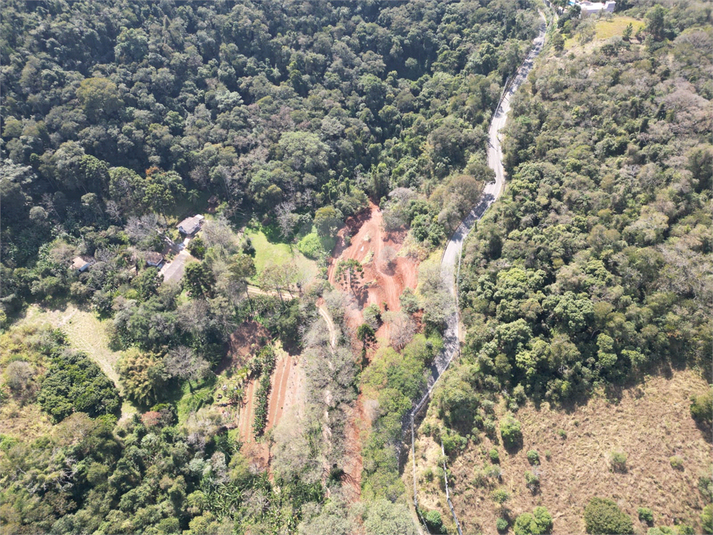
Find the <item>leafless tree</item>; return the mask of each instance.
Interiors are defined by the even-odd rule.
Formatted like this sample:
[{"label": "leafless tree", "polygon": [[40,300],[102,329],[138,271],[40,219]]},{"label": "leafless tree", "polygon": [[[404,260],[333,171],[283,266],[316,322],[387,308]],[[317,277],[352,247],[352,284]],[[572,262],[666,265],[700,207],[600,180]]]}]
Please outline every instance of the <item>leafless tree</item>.
[{"label": "leafless tree", "polygon": [[391,344],[395,349],[399,350],[406,346],[411,340],[415,334],[416,330],[416,326],[413,320],[404,312],[388,312],[384,314],[385,319],[390,325],[389,335]]},{"label": "leafless tree", "polygon": [[122,220],[122,216],[121,209],[117,203],[112,200],[106,201],[106,212],[112,220],[117,222]]},{"label": "leafless tree", "polygon": [[169,375],[188,381],[190,390],[193,389],[191,381],[195,381],[199,380],[207,374],[209,370],[209,365],[206,360],[196,355],[190,348],[183,346],[179,346],[170,352],[164,360],[164,366]]},{"label": "leafless tree", "polygon": [[278,205],[275,209],[277,220],[282,236],[286,237],[290,235],[297,221],[296,217],[293,213],[296,207],[295,203],[291,201],[287,201]]},{"label": "leafless tree", "polygon": [[219,217],[213,220],[206,220],[202,226],[201,235],[206,247],[221,247],[226,250],[230,255],[237,247],[238,241],[238,237],[231,227],[229,221],[223,217]]},{"label": "leafless tree", "polygon": [[381,264],[382,269],[389,271],[393,270],[395,261],[397,254],[396,250],[390,246],[386,246],[382,248],[379,254],[379,261]]},{"label": "leafless tree", "polygon": [[160,231],[160,227],[158,217],[154,212],[137,217],[133,217],[129,218],[125,227],[125,230],[130,240],[136,243],[150,238]]}]

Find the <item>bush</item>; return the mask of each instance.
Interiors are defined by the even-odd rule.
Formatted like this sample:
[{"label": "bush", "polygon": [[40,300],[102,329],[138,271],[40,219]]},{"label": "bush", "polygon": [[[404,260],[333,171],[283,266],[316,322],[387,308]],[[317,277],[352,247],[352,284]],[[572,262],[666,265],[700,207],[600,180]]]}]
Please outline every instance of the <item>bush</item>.
[{"label": "bush", "polygon": [[706,393],[696,396],[692,396],[690,410],[692,417],[698,421],[710,425],[713,423],[713,389],[709,389]]},{"label": "bush", "polygon": [[492,448],[489,453],[489,455],[491,462],[495,463],[499,463],[500,462],[499,453],[497,449],[496,448]]},{"label": "bush", "polygon": [[584,511],[584,518],[587,533],[594,535],[602,535],[619,534],[624,535],[633,534],[633,524],[631,519],[628,515],[621,511],[615,502],[609,499],[595,497],[591,499]]},{"label": "bush", "polygon": [[682,471],[684,469],[683,460],[680,456],[674,456],[670,457],[670,463],[671,467],[677,470],[681,470]]},{"label": "bush", "polygon": [[511,448],[518,446],[522,441],[521,423],[511,415],[506,415],[500,422],[500,430],[503,441],[506,447]]},{"label": "bush", "polygon": [[624,452],[615,451],[610,454],[610,463],[613,470],[619,472],[626,472],[627,468],[626,464],[627,460],[627,456]]},{"label": "bush", "polygon": [[323,252],[322,242],[316,232],[313,232],[306,235],[298,242],[297,247],[300,252],[305,256],[312,259],[318,259]]},{"label": "bush", "polygon": [[204,242],[200,236],[199,236],[192,239],[188,244],[187,248],[191,255],[199,259],[203,259],[205,255],[206,251],[206,247]]},{"label": "bush", "polygon": [[529,489],[534,493],[539,489],[540,479],[538,475],[528,470],[525,474],[526,485],[528,489]]},{"label": "bush", "polygon": [[435,510],[431,510],[426,512],[423,516],[427,526],[430,531],[436,533],[443,533],[443,524],[441,516],[439,512]]},{"label": "bush", "polygon": [[528,462],[532,465],[539,465],[540,463],[539,454],[534,450],[530,450],[527,452],[527,456]]},{"label": "bush", "polygon": [[638,507],[638,514],[639,520],[650,524],[654,521],[652,509],[643,507]]},{"label": "bush", "polygon": [[509,525],[507,520],[503,518],[498,518],[496,522],[496,527],[497,531],[502,532],[506,531],[507,530]]},{"label": "bush", "polygon": [[535,507],[532,513],[523,513],[516,518],[513,528],[515,535],[544,535],[551,532],[553,524],[553,520],[546,507]]},{"label": "bush", "polygon": [[508,492],[504,489],[501,488],[494,490],[491,494],[492,499],[497,503],[502,505],[509,500],[510,496]]},{"label": "bush", "polygon": [[405,312],[409,314],[413,314],[417,312],[420,308],[419,304],[418,299],[411,288],[406,287],[400,296],[400,303],[401,307]]},{"label": "bush", "polygon": [[700,517],[702,527],[705,533],[709,534],[713,534],[713,504],[709,504],[704,507]]},{"label": "bush", "polygon": [[382,322],[381,311],[378,305],[372,304],[364,309],[363,316],[364,322],[372,328],[372,329],[377,330],[380,326]]}]

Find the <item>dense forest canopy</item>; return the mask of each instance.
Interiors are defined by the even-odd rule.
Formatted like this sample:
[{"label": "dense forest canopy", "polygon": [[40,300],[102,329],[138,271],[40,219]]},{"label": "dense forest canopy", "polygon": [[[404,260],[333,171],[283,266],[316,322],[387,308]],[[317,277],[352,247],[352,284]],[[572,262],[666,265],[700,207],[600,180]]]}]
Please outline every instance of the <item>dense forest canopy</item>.
[{"label": "dense forest canopy", "polygon": [[[616,389],[650,374],[688,366],[708,376],[712,337],[713,39],[710,4],[618,2],[641,27],[595,44],[596,22],[562,1],[540,5],[529,0],[182,1],[9,0],[3,4],[0,37],[0,413],[27,426],[0,436],[0,533],[239,533],[367,534],[416,533],[402,475],[403,425],[444,342],[443,331],[454,304],[437,259],[439,249],[478,200],[493,172],[486,163],[489,124],[507,82],[524,59],[547,11],[551,21],[544,58],[515,96],[503,143],[508,186],[467,240],[458,281],[459,313],[467,331],[460,358],[442,378],[420,432],[439,441],[438,468],[485,435],[502,438],[506,449],[516,447],[523,433],[515,411],[528,401],[570,404],[598,389]],[[363,267],[372,261],[391,274],[408,255],[418,280],[395,291],[398,310],[373,302],[349,316],[348,307],[369,284]],[[400,236],[401,259],[391,244],[368,260],[329,258],[337,242],[347,248],[355,222],[378,210],[382,231]],[[298,410],[270,428],[271,376],[292,355],[301,358],[305,390]],[[225,413],[241,404],[249,383],[254,386],[254,417],[247,432],[254,447],[266,446],[269,460],[262,465],[249,454]],[[104,353],[78,345],[62,329],[74,314],[107,331]],[[550,532],[558,517],[539,505],[512,523],[516,534]],[[600,499],[587,509],[587,526],[621,513],[615,503]],[[692,400],[691,415],[703,426],[711,426],[711,396],[708,392]],[[25,316],[78,307],[54,327],[32,324]],[[244,357],[232,353],[234,336],[245,325],[255,332]],[[421,519],[435,531],[451,529],[436,510],[422,510]],[[360,474],[355,497],[347,492],[347,456]],[[281,264],[264,261],[286,249],[292,260]],[[509,494],[500,488],[492,495],[504,511]],[[185,268],[171,273],[164,266],[181,258]],[[496,422],[497,402],[513,413]],[[200,232],[176,228],[182,220]],[[527,485],[540,481],[533,467]]]}]

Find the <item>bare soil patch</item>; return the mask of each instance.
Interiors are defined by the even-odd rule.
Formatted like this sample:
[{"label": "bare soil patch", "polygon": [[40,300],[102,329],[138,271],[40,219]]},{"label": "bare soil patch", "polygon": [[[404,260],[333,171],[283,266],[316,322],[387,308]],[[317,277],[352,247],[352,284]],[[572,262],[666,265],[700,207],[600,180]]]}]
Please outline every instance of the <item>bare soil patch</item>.
[{"label": "bare soil patch", "polygon": [[[399,297],[406,287],[415,289],[417,285],[418,260],[406,256],[396,256],[391,266],[382,261],[382,251],[389,246],[396,255],[401,251],[405,237],[405,232],[386,233],[382,227],[382,213],[378,206],[370,202],[369,209],[348,220],[345,227],[339,231],[337,242],[328,267],[328,281],[334,285],[341,287],[353,296],[356,306],[347,311],[347,321],[350,327],[357,328],[362,321],[361,311],[370,304],[377,304],[383,312],[387,310],[396,311],[400,310]],[[363,268],[363,275],[359,283],[354,284],[355,289],[353,293],[342,283],[336,281],[336,270],[338,261],[352,259],[359,261]],[[388,326],[381,326],[376,336],[388,337]],[[351,236],[349,246],[347,236]]]},{"label": "bare soil patch", "polygon": [[[704,473],[710,474],[713,455],[710,433],[700,429],[690,415],[690,395],[703,393],[709,385],[693,371],[678,371],[670,377],[650,377],[640,385],[623,391],[618,402],[610,402],[597,395],[572,411],[554,409],[545,404],[538,408],[529,403],[514,415],[522,424],[523,444],[520,450],[511,455],[498,442],[485,438],[478,446],[470,443],[465,451],[449,463],[452,498],[458,517],[466,532],[495,533],[495,521],[503,514],[489,495],[494,488],[505,488],[512,497],[506,505],[511,519],[540,505],[547,507],[554,519],[554,534],[584,533],[583,510],[590,499],[595,496],[613,499],[633,520],[638,532],[645,533],[648,527],[638,521],[637,507],[649,507],[654,511],[655,526],[671,526],[676,522],[693,526],[698,534],[701,530],[699,517],[704,501],[697,488],[698,476]],[[416,459],[419,478],[419,500],[425,507],[440,510],[444,519],[451,519],[437,476],[430,483],[425,476],[429,467],[434,473],[440,448],[431,438],[422,436],[417,441]],[[502,480],[488,486],[474,484],[474,473],[490,462],[488,452],[493,446],[499,450]],[[614,450],[627,454],[625,473],[611,470],[610,455]],[[528,470],[540,475],[540,490],[534,493],[526,487],[525,474]],[[529,450],[538,451],[540,466],[531,466],[526,456]],[[672,468],[670,459],[673,455],[683,459],[683,470]],[[411,471],[407,470],[404,477],[408,488],[412,486]],[[499,406],[496,413],[501,416],[506,412]]]}]

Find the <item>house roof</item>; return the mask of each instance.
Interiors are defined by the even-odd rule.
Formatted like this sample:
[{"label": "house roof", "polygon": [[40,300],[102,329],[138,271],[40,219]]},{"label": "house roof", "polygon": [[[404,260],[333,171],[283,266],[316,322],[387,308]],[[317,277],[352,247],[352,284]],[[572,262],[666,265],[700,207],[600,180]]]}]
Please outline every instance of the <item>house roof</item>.
[{"label": "house roof", "polygon": [[163,261],[164,258],[163,255],[157,252],[150,252],[146,254],[146,261],[149,263],[157,265],[158,264]]},{"label": "house roof", "polygon": [[204,219],[202,215],[194,215],[194,216],[186,218],[178,224],[178,229],[187,234],[192,234],[197,231],[200,227],[202,220]]},{"label": "house roof", "polygon": [[73,259],[72,264],[72,268],[78,270],[82,269],[84,267],[88,264],[92,263],[92,260],[86,257],[81,256],[77,256]]}]

